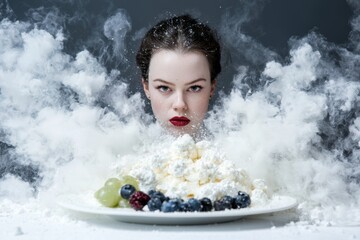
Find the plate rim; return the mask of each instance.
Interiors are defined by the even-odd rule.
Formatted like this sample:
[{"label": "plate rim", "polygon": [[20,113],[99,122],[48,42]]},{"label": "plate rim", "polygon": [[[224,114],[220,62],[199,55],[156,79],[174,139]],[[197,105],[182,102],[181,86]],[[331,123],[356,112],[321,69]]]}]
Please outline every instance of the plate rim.
[{"label": "plate rim", "polygon": [[[99,206],[79,206],[79,204],[75,204],[69,200],[74,197],[79,196],[79,194],[63,194],[58,196],[56,201],[57,205],[65,209],[86,214],[91,214],[102,215],[119,218],[123,217],[126,218],[133,218],[135,217],[143,219],[155,218],[168,219],[188,219],[195,218],[199,219],[218,218],[232,218],[236,217],[241,218],[241,217],[272,213],[279,212],[291,209],[297,206],[298,204],[297,200],[293,197],[280,195],[274,195],[268,204],[264,206],[244,208],[242,209],[234,209],[221,211],[201,212],[180,212],[166,213],[158,211],[153,212],[149,211],[136,211],[130,208],[108,208],[99,204]],[[278,201],[286,199],[287,203],[277,207],[269,206],[274,202]]]}]

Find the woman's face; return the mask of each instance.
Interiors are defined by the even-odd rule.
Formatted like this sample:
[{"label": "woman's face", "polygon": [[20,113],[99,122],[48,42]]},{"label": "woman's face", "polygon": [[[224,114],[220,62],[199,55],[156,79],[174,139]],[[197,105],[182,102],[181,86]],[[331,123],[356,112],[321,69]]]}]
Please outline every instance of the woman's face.
[{"label": "woman's face", "polygon": [[211,82],[209,65],[205,55],[199,52],[183,52],[180,50],[161,50],[153,54],[149,65],[148,82],[143,81],[144,90],[148,98],[150,99],[153,112],[156,118],[160,124],[174,134],[183,134],[187,133],[192,135],[197,132],[207,112],[208,108],[209,100],[213,93],[215,88],[215,81]]}]

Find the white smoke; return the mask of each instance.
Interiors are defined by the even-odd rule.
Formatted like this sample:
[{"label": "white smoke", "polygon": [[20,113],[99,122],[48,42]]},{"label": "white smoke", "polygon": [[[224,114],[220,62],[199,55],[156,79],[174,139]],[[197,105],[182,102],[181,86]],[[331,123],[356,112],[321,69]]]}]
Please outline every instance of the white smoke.
[{"label": "white smoke", "polygon": [[[359,58],[356,47],[352,51],[327,42],[314,32],[301,39],[292,39],[289,60],[282,62],[272,60],[268,61],[258,81],[262,88],[253,90],[248,86],[249,68],[238,65],[238,73],[233,79],[234,87],[229,96],[223,97],[205,124],[213,131],[216,140],[225,150],[229,158],[249,171],[251,176],[264,178],[275,192],[293,195],[300,201],[301,219],[313,221],[327,221],[331,223],[358,223],[360,210],[359,171],[359,115],[360,89],[358,68]],[[351,36],[355,37],[358,30],[357,16],[352,22],[353,28]],[[245,53],[257,55],[260,47],[244,49]],[[242,33],[237,51],[241,53],[244,47]],[[229,36],[234,33],[233,29],[225,28],[223,35]],[[247,90],[247,94],[243,94],[243,89]],[[337,56],[330,55],[336,51]],[[341,60],[336,62],[336,57]]]},{"label": "white smoke", "polygon": [[[4,133],[1,140],[15,147],[15,153],[18,157],[19,164],[35,164],[41,167],[42,186],[51,186],[56,174],[58,181],[66,181],[68,185],[85,186],[94,183],[95,178],[104,178],[109,172],[110,166],[117,161],[117,155],[123,155],[134,151],[140,140],[140,133],[143,126],[141,118],[147,118],[142,110],[143,104],[139,93],[127,98],[127,85],[121,82],[116,84],[112,81],[119,73],[115,71],[109,74],[87,50],[80,52],[73,58],[63,52],[63,44],[64,38],[60,31],[54,36],[45,31],[36,28],[32,29],[27,23],[9,21],[5,19],[0,22],[0,116],[1,128]],[[106,92],[108,108],[115,112],[96,106],[98,102]],[[58,171],[63,167],[67,171]]]},{"label": "white smoke", "polygon": [[249,23],[253,19],[254,19],[260,14],[263,9],[265,5],[265,1],[261,0],[253,1],[248,1],[240,0],[238,8],[233,9],[234,13],[226,12],[222,17],[219,32],[221,35],[221,39],[226,47],[223,49],[230,49],[228,50],[237,53],[233,54],[233,58],[237,58],[237,55],[246,57],[243,60],[255,65],[262,64],[273,59],[278,57],[276,52],[269,50],[271,49],[266,48],[252,37],[244,33],[243,29],[245,24]]},{"label": "white smoke", "polygon": [[[222,148],[229,158],[248,171],[252,177],[264,178],[274,192],[296,197],[300,201],[301,219],[334,222],[358,221],[360,200],[359,183],[360,135],[359,98],[360,86],[358,68],[360,60],[358,40],[360,25],[358,16],[351,21],[353,29],[350,38],[354,48],[345,49],[326,42],[314,33],[301,39],[293,39],[288,61],[275,61],[279,56],[240,31],[242,25],[251,15],[246,15],[236,24],[236,18],[229,15],[223,19],[232,19],[222,33],[239,53],[243,50],[251,63],[267,63],[256,82],[262,87],[255,89],[249,87],[247,80],[252,71],[247,67],[237,65],[238,73],[233,79],[234,87],[228,96],[224,96],[206,121],[209,130],[213,133],[215,142]],[[115,69],[110,72],[86,49],[71,56],[65,53],[63,44],[66,40],[57,24],[51,31],[44,31],[42,25],[35,26],[29,23],[3,19],[0,24],[0,141],[14,147],[12,152],[16,159],[14,164],[32,164],[39,166],[40,182],[36,187],[42,198],[51,195],[47,189],[51,188],[58,192],[92,189],[112,174],[112,167],[128,154],[134,156],[153,144],[158,135],[156,126],[149,124],[149,116],[144,113],[144,102],[138,93],[128,96],[128,86],[119,78],[127,78]],[[123,57],[125,50],[125,37],[131,26],[129,19],[124,11],[119,11],[104,22],[103,34],[113,42],[114,51]],[[0,198],[27,198],[35,192],[15,175],[8,174],[1,179]],[[338,54],[340,63],[336,64],[328,53],[333,50]],[[10,185],[17,185],[20,191],[10,190]],[[55,15],[48,15],[46,22]],[[247,86],[247,95],[242,93]]]},{"label": "white smoke", "polygon": [[[125,37],[128,32],[131,28],[131,25],[125,10],[120,9],[116,14],[112,16],[108,19],[107,20],[104,25],[104,34],[106,37],[114,42],[114,53],[116,54],[123,55],[126,48],[125,47]],[[124,56],[121,57],[124,58]]]}]

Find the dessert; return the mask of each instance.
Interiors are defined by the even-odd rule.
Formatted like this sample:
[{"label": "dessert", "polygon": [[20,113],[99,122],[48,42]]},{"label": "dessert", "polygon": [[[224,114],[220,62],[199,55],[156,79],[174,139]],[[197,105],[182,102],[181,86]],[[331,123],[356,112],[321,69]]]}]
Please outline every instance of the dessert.
[{"label": "dessert", "polygon": [[144,191],[148,191],[152,189],[156,189],[173,198],[180,198],[187,199],[193,197],[199,199],[206,197],[214,201],[226,195],[235,196],[239,190],[250,194],[255,193],[265,202],[269,194],[264,181],[260,179],[252,180],[244,169],[239,168],[232,162],[226,159],[226,155],[208,141],[201,141],[196,143],[189,135],[183,135],[175,140],[169,147],[163,146],[153,154],[144,157],[144,160],[133,165],[130,169],[123,167],[123,174],[127,174],[132,176],[139,180],[140,188]]},{"label": "dessert", "polygon": [[[164,212],[185,211],[218,211],[227,209],[242,208],[248,207],[249,205],[266,204],[269,198],[269,193],[266,185],[264,181],[260,179],[252,180],[248,175],[244,169],[239,168],[233,163],[227,160],[225,155],[214,146],[207,141],[201,141],[196,143],[189,135],[183,135],[167,146],[162,146],[152,154],[144,156],[142,161],[135,164],[121,167],[121,176],[127,176],[138,181],[138,185],[130,186],[133,184],[123,181],[122,187],[118,187],[119,202],[123,202],[124,198],[136,210],[144,209],[151,211],[159,210]],[[104,204],[100,201],[105,206],[114,206],[114,204]],[[127,205],[122,203],[117,206]]]}]

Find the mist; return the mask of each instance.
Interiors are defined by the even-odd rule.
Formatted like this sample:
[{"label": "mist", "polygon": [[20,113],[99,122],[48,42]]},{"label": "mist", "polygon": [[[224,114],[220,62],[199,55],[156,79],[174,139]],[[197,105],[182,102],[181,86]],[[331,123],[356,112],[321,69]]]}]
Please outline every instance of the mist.
[{"label": "mist", "polygon": [[[82,191],[95,188],[108,177],[114,174],[114,168],[119,162],[137,158],[154,144],[162,144],[161,131],[155,122],[139,86],[133,60],[139,38],[150,25],[146,23],[139,28],[134,26],[138,19],[125,8],[106,2],[99,8],[98,19],[93,16],[95,2],[82,1],[66,3],[62,1],[44,1],[38,6],[29,8],[21,16],[15,2],[2,1],[1,5],[0,37],[0,199],[25,203],[29,197],[49,204],[54,193]],[[286,53],[264,44],[248,29],[250,23],[256,22],[268,5],[267,1],[244,2],[238,0],[238,9],[218,8],[219,21],[209,22],[220,33],[224,47],[224,72],[220,77],[217,97],[213,100],[210,112],[205,124],[213,136],[213,140],[230,160],[245,169],[253,178],[263,178],[275,193],[296,197],[299,202],[299,218],[306,221],[344,224],[359,221],[360,144],[359,91],[360,43],[360,4],[354,0],[346,2],[353,13],[346,42],[338,43],[330,41],[315,29],[310,29],[305,35],[289,37]],[[87,32],[86,37],[75,37],[72,33],[75,28]],[[194,11],[201,20],[203,14]]]}]

